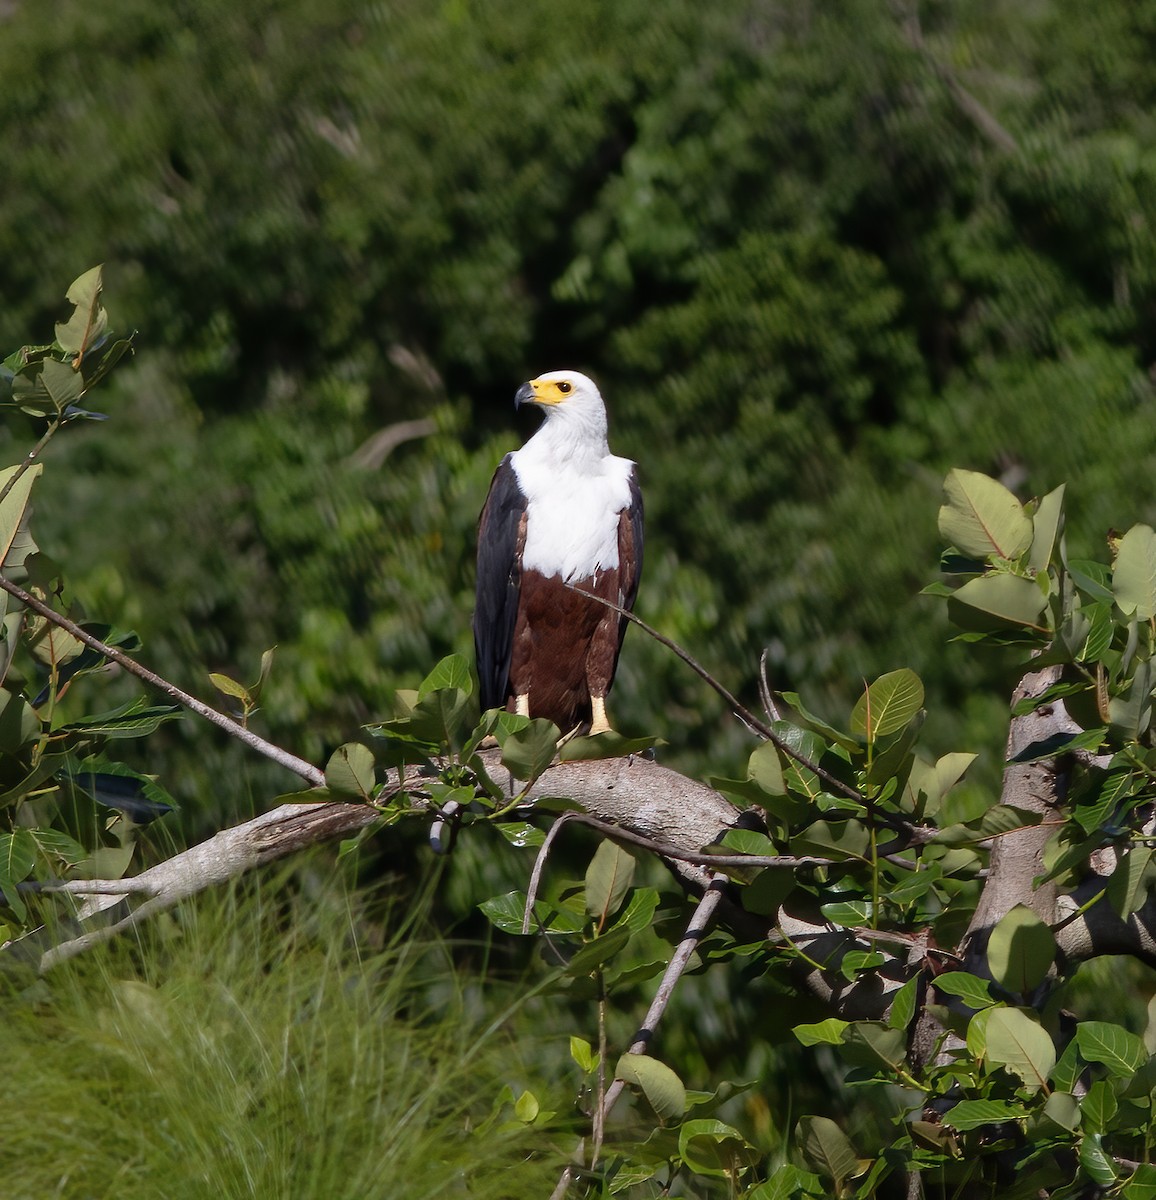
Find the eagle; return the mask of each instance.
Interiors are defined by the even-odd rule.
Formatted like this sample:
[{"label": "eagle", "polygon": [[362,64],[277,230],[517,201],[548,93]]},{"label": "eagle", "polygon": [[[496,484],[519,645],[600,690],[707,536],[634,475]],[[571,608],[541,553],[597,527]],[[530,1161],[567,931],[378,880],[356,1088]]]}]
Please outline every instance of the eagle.
[{"label": "eagle", "polygon": [[554,722],[562,733],[609,731],[605,700],[614,676],[628,620],[591,596],[605,598],[628,612],[634,605],[641,571],[643,544],[643,508],[636,463],[609,453],[606,408],[596,383],[580,372],[565,370],[546,373],[520,386],[514,405],[539,405],[545,417],[540,428],[521,448],[505,456],[495,472],[479,521],[474,635],[482,709],[500,708]]}]

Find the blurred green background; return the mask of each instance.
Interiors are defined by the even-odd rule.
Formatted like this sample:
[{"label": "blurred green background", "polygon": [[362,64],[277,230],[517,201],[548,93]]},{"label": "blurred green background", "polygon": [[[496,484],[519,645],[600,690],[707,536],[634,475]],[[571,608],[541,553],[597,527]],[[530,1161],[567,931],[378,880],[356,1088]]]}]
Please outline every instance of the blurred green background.
[{"label": "blurred green background", "polygon": [[[951,464],[996,473],[1026,498],[1068,480],[1074,551],[1099,554],[1107,529],[1156,516],[1152,390],[1156,190],[1156,3],[881,3],[744,0],[643,2],[268,0],[9,1],[0,12],[0,346],[42,337],[71,278],[102,261],[115,326],[139,331],[137,357],[94,404],[114,418],[58,439],[37,498],[37,534],[91,615],[139,630],[149,665],[204,694],[209,669],[254,680],[262,649],[279,647],[258,730],[317,761],[451,650],[470,652],[474,524],[495,462],[534,428],[511,410],[517,384],[540,371],[571,365],[595,375],[610,405],[613,448],[640,461],[647,505],[647,562],[638,610],[751,702],[764,646],[772,682],[835,718],[847,713],[864,679],[906,663],[928,682],[931,748],[984,749],[987,778],[997,774],[1010,665],[948,644],[944,615],[917,591],[937,572],[939,483]],[[712,694],[664,649],[631,632],[611,710],[624,732],[662,734],[669,763],[698,773],[734,771],[750,742]],[[293,783],[189,722],[131,750],[181,798],[188,834],[205,832]],[[35,432],[31,424],[0,432],[12,460]]]},{"label": "blurred green background", "polygon": [[[1067,482],[1070,550],[1102,556],[1108,530],[1156,519],[1156,238],[1156,4],[1148,0],[968,0],[885,4],[852,0],[585,0],[248,0],[0,0],[0,351],[45,338],[71,279],[102,261],[114,326],[138,332],[138,353],[90,403],[113,419],[68,430],[52,446],[36,496],[35,533],[90,616],[141,632],[146,664],[206,697],[210,670],[254,681],[264,649],[278,649],[255,729],[318,763],[452,650],[471,654],[474,525],[495,463],[535,427],[511,409],[517,385],[544,370],[572,366],[596,376],[609,403],[614,448],[641,463],[649,541],[638,611],[753,704],[763,648],[773,686],[798,690],[817,712],[843,721],[866,678],[908,664],[927,682],[929,750],[979,750],[978,787],[997,781],[1014,660],[954,644],[941,605],[917,593],[937,573],[940,481],[951,465],[994,473],[1025,499]],[[758,1077],[745,1128],[773,1148],[816,1088],[824,1111],[869,1123],[825,1063],[776,1044],[791,1026],[778,982],[715,971],[686,981],[663,1034],[663,1054],[694,1084]],[[610,708],[624,733],[662,735],[664,761],[699,775],[740,772],[752,740],[670,652],[631,631]],[[189,720],[121,750],[133,767],[158,774],[182,804],[162,836],[192,840],[267,804],[296,781]],[[465,917],[482,897],[526,884],[528,852],[499,854],[481,837],[462,840],[438,888],[441,924],[477,932]],[[423,835],[391,832],[368,848],[361,877],[413,878]],[[491,973],[523,962],[502,939],[456,960]],[[22,419],[0,430],[0,460],[13,463],[40,431]],[[565,1011],[552,1021],[544,1077],[565,1078]],[[85,680],[87,712],[119,699],[126,680]],[[322,894],[330,860],[295,886]],[[628,1038],[638,1014],[623,1004],[613,1037]]]}]

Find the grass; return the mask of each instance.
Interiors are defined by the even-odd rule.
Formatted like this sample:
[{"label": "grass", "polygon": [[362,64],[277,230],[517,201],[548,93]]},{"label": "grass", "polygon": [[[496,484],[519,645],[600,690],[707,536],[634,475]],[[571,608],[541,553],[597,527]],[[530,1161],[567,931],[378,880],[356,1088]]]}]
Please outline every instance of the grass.
[{"label": "grass", "polygon": [[517,1044],[501,1022],[487,1025],[481,1012],[501,1005],[500,991],[454,974],[443,945],[417,937],[413,920],[371,954],[363,949],[382,930],[329,882],[306,898],[297,875],[201,902],[144,931],[139,942],[109,946],[60,968],[31,992],[1,1000],[0,1043],[4,1100],[0,1128],[0,1193],[11,1199],[211,1200],[493,1198],[549,1195],[568,1137],[554,1138],[548,1128],[523,1126],[500,1099],[523,1087]]}]

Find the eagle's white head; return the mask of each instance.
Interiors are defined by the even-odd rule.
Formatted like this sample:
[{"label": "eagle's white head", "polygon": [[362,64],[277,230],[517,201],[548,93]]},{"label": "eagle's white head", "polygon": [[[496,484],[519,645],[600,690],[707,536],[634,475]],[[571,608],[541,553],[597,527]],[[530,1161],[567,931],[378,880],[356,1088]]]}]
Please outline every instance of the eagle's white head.
[{"label": "eagle's white head", "polygon": [[542,427],[531,441],[535,443],[548,443],[554,455],[565,457],[603,457],[608,454],[606,410],[599,389],[588,376],[574,370],[559,370],[544,374],[523,384],[515,395],[515,405],[533,404],[542,408],[545,419]]}]

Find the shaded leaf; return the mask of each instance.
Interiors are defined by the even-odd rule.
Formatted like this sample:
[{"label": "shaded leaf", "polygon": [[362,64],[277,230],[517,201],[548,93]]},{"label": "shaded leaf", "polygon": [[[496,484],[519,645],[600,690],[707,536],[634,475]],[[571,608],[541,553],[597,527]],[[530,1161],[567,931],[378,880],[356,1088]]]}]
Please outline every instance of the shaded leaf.
[{"label": "shaded leaf", "polygon": [[531,719],[524,727],[503,733],[501,725],[496,728],[495,733],[501,748],[501,760],[504,767],[518,780],[525,782],[536,780],[552,763],[556,754],[559,731],[553,723],[542,719]]},{"label": "shaded leaf", "polygon": [[991,933],[988,945],[988,964],[995,980],[1009,991],[1020,994],[1028,994],[1045,978],[1054,961],[1056,949],[1055,939],[1050,928],[1027,906],[1020,904],[1012,908],[997,924]]},{"label": "shaded leaf", "polygon": [[586,912],[590,916],[601,921],[616,912],[632,883],[637,863],[633,855],[608,838],[599,845],[587,870],[585,878],[586,902]]},{"label": "shaded leaf", "polygon": [[334,793],[352,796],[369,801],[375,786],[375,761],[372,751],[360,743],[346,743],[335,750],[326,764],[325,773],[326,786]]},{"label": "shaded leaf", "polygon": [[944,1116],[944,1123],[957,1130],[964,1131],[1010,1120],[1018,1120],[1028,1116],[1028,1110],[1021,1104],[1011,1101],[1003,1101],[979,1099],[962,1101],[950,1109]]},{"label": "shaded leaf", "polygon": [[706,1118],[699,1118],[684,1122],[679,1131],[679,1156],[694,1174],[717,1177],[733,1177],[740,1167],[754,1165],[762,1156],[754,1147],[750,1146],[736,1129],[718,1120]]},{"label": "shaded leaf", "polygon": [[835,1122],[829,1118],[821,1116],[804,1116],[796,1125],[796,1140],[807,1165],[824,1178],[832,1181],[837,1189],[858,1171],[858,1158],[850,1141]]}]

